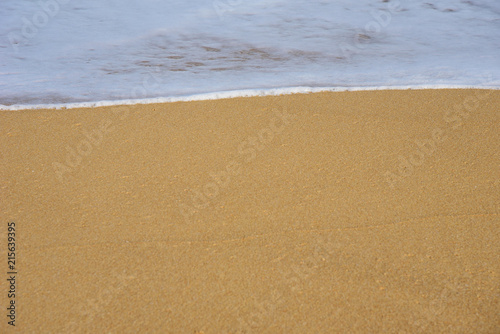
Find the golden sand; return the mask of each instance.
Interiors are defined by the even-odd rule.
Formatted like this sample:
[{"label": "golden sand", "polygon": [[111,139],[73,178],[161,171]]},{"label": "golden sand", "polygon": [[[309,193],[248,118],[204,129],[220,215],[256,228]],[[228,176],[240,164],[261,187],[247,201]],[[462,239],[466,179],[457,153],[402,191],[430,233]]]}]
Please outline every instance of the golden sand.
[{"label": "golden sand", "polygon": [[432,332],[499,333],[500,321],[500,91],[474,90],[403,90],[305,94],[83,109],[12,111],[0,111],[1,179],[1,303],[3,312],[0,332],[14,331],[8,323],[7,223],[16,222],[16,331],[23,333],[404,333]]}]

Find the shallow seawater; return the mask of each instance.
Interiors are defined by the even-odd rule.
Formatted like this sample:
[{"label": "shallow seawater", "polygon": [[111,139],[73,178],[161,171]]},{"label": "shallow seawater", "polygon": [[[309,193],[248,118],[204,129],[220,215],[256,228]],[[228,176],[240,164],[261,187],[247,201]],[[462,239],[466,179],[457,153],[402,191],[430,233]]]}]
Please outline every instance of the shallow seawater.
[{"label": "shallow seawater", "polygon": [[360,0],[355,3],[345,0],[336,1],[260,0],[253,1],[221,0],[168,1],[90,0],[85,2],[48,0],[39,2],[24,0],[3,0],[0,4],[0,104],[38,104],[165,97],[235,90],[304,86],[367,87],[413,85],[445,85],[500,86],[500,3],[492,0],[452,1],[388,1]]}]

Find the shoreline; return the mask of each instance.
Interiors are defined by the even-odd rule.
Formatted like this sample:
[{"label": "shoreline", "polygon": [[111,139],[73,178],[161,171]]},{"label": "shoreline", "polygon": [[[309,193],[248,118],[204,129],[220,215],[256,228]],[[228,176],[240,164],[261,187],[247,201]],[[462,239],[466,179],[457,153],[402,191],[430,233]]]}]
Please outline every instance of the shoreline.
[{"label": "shoreline", "polygon": [[454,90],[458,89],[463,90],[475,89],[484,90],[500,90],[500,86],[466,85],[442,85],[437,84],[433,85],[411,85],[385,86],[353,87],[311,87],[303,86],[280,88],[250,89],[205,93],[168,97],[145,98],[139,99],[105,100],[101,101],[85,102],[52,103],[46,104],[34,104],[24,105],[20,104],[10,105],[4,105],[0,104],[0,110],[10,110],[14,111],[25,110],[54,109],[58,110],[63,109],[89,108],[119,106],[123,106],[165,103],[181,102],[204,101],[248,97],[278,96],[298,94],[310,94],[328,92],[334,92],[379,91],[388,90],[392,91],[407,90]]}]

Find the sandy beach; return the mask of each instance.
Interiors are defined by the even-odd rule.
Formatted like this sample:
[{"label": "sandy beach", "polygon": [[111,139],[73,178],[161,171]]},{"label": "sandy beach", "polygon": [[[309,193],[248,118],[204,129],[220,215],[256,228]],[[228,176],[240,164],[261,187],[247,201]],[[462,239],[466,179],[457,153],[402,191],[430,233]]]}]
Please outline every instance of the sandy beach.
[{"label": "sandy beach", "polygon": [[[2,274],[0,287],[3,312],[0,333],[13,328],[7,324],[9,276],[15,276],[15,331],[22,333],[481,333],[500,333],[500,90],[439,89],[319,93],[81,109],[0,111],[1,249]],[[15,275],[7,275],[8,223],[15,223]]]}]

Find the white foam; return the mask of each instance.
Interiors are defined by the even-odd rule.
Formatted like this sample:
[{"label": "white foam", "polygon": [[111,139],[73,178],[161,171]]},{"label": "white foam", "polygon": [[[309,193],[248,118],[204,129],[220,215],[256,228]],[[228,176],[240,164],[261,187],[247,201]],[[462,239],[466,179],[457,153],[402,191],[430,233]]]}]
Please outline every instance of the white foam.
[{"label": "white foam", "polygon": [[367,87],[295,87],[267,89],[239,90],[198,94],[188,96],[151,98],[107,101],[84,102],[74,103],[52,104],[20,105],[12,105],[10,106],[0,105],[0,110],[21,110],[44,109],[63,109],[90,108],[110,106],[120,106],[142,104],[166,103],[196,101],[224,99],[244,97],[272,96],[326,92],[363,91],[388,90],[412,90],[435,89],[487,89],[500,90],[499,86],[474,86],[452,85],[432,85],[410,86],[389,86]]}]

